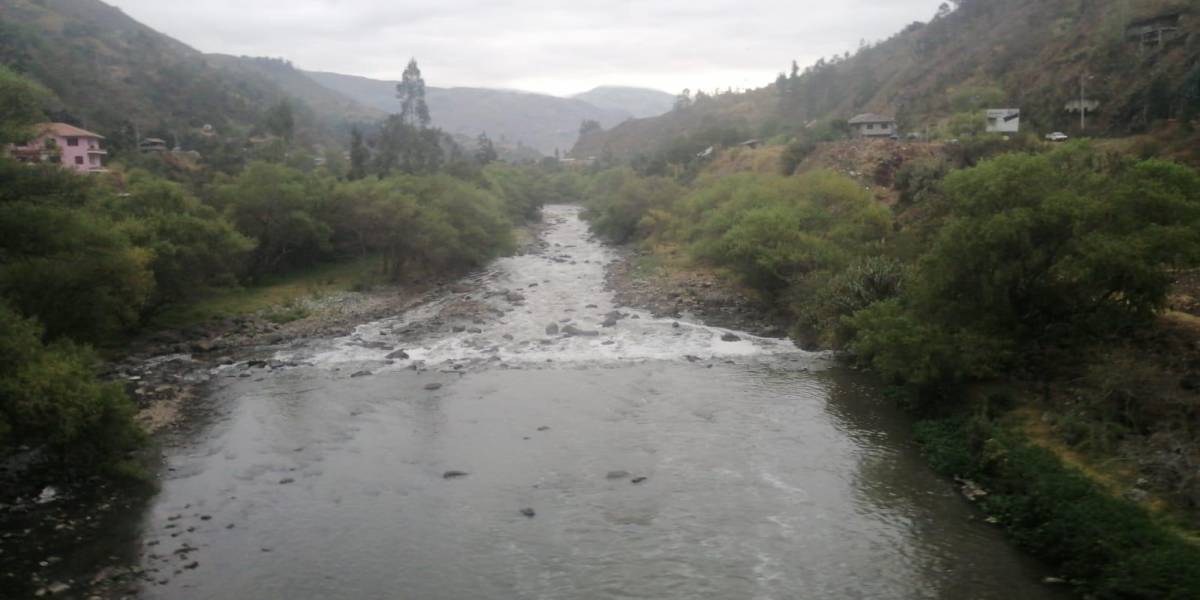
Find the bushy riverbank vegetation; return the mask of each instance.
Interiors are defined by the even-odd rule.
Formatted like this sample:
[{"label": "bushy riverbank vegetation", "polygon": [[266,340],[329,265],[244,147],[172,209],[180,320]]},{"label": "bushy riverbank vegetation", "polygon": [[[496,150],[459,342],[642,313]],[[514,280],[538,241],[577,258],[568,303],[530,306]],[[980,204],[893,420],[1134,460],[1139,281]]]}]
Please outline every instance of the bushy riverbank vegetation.
[{"label": "bushy riverbank vegetation", "polygon": [[[813,166],[792,177],[752,172],[700,177],[689,183],[617,169],[595,174],[588,189],[588,216],[597,232],[615,241],[637,243],[649,252],[681,250],[694,262],[731,272],[790,316],[796,341],[809,348],[832,348],[880,374],[897,392],[895,396],[921,415],[951,415],[951,420],[922,428],[931,453],[946,474],[977,479],[994,490],[986,506],[1022,543],[1057,567],[1082,590],[1103,597],[1192,597],[1200,585],[1182,566],[1196,560],[1197,550],[1139,508],[1059,462],[1053,453],[1022,439],[1020,429],[973,418],[980,406],[964,399],[975,385],[999,382],[1030,391],[1048,422],[1131,440],[1188,438],[1183,453],[1196,446],[1198,402],[1184,398],[1170,410],[1153,409],[1152,388],[1108,387],[1093,401],[1065,398],[1065,384],[1092,380],[1114,342],[1152,332],[1178,273],[1200,264],[1200,174],[1171,162],[1113,154],[1085,142],[1062,146],[996,143],[973,145],[969,158],[957,146],[939,157],[912,160],[899,168],[893,180],[895,204],[885,205],[857,179]],[[1171,474],[1185,488],[1188,475]]]},{"label": "bushy riverbank vegetation", "polygon": [[[337,263],[375,263],[369,270],[372,283],[443,279],[476,267],[514,248],[514,227],[539,218],[541,205],[569,192],[570,182],[537,169],[494,163],[494,156],[443,158],[442,139],[435,131],[393,120],[394,138],[369,165],[359,148],[358,164],[296,165],[284,153],[277,161],[256,160],[230,173],[208,172],[171,179],[172,170],[153,168],[165,159],[143,156],[110,165],[110,173],[82,177],[53,165],[31,166],[0,156],[0,340],[4,359],[0,372],[0,460],[21,449],[46,449],[55,461],[83,466],[120,458],[139,439],[130,418],[133,410],[122,389],[100,382],[95,373],[100,361],[85,345],[100,345],[112,352],[167,310],[180,314],[215,291],[235,289]],[[0,145],[28,138],[30,125],[40,119],[40,90],[9,72],[0,72],[0,96],[10,100],[2,116]]]}]

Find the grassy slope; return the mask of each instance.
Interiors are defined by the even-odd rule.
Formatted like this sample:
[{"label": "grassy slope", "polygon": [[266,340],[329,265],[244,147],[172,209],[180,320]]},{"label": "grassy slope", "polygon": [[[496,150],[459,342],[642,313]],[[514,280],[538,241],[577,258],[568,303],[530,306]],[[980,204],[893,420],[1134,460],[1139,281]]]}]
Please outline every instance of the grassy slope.
[{"label": "grassy slope", "polygon": [[154,326],[162,328],[185,328],[212,320],[261,313],[281,319],[287,318],[288,309],[301,300],[319,298],[335,293],[353,290],[371,280],[378,273],[379,261],[373,257],[359,260],[322,265],[312,269],[269,278],[253,286],[215,291],[190,303],[167,308],[154,319]]}]

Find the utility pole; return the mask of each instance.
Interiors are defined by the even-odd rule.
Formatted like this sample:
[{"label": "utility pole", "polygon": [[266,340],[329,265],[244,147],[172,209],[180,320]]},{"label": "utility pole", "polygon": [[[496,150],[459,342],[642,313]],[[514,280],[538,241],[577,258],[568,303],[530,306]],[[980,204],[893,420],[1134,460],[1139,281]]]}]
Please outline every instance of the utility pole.
[{"label": "utility pole", "polygon": [[1081,133],[1086,130],[1086,107],[1084,102],[1085,100],[1085,91],[1086,71],[1080,75],[1080,93],[1079,98],[1080,120],[1080,127]]}]

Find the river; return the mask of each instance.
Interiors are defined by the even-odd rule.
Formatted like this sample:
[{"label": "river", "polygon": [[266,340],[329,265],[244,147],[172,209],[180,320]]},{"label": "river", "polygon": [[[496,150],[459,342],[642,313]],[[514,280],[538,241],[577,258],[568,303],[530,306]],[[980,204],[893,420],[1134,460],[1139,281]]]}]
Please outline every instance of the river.
[{"label": "river", "polygon": [[[547,207],[544,252],[503,259],[410,313],[361,326],[350,336],[272,350],[277,360],[294,366],[274,370],[236,365],[216,370],[208,399],[213,413],[194,433],[167,445],[163,487],[137,523],[135,554],[153,581],[143,583],[141,597],[156,599],[338,598],[352,599],[613,598],[897,598],[1049,598],[1040,570],[1009,547],[998,530],[981,522],[951,484],[933,475],[910,440],[910,423],[866,378],[792,344],[615,307],[602,279],[613,252],[591,238],[575,207]],[[616,325],[601,326],[614,309]],[[579,335],[560,333],[571,324]]]}]

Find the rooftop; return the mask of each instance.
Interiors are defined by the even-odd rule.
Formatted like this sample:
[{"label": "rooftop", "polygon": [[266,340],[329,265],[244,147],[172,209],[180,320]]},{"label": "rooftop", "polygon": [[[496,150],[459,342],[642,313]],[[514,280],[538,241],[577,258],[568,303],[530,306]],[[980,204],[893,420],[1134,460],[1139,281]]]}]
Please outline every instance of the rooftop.
[{"label": "rooftop", "polygon": [[895,118],[874,113],[864,113],[855,116],[848,121],[850,125],[868,123],[889,123],[894,122]]},{"label": "rooftop", "polygon": [[91,137],[101,139],[106,139],[102,135],[77,127],[64,123],[43,123],[36,126],[36,130],[41,134],[50,133],[57,136],[66,137]]}]

